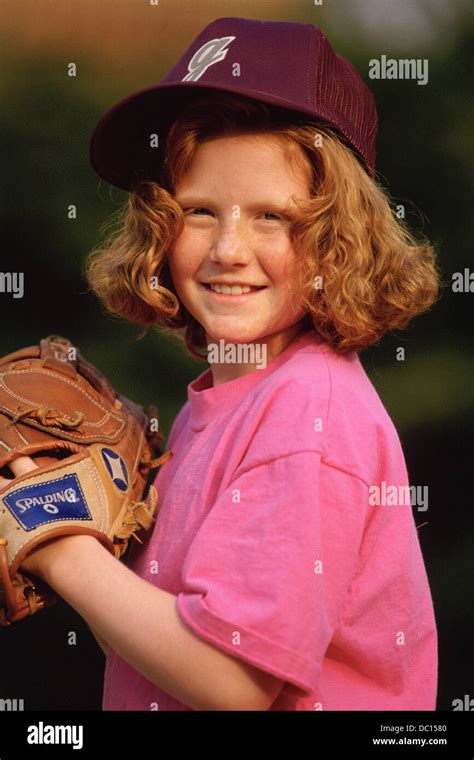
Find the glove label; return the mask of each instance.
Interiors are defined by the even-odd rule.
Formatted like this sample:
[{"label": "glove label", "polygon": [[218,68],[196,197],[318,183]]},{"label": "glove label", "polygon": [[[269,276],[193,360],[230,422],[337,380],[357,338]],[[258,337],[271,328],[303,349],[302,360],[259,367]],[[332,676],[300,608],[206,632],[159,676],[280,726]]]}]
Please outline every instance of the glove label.
[{"label": "glove label", "polygon": [[69,474],[56,479],[21,487],[3,497],[3,502],[26,532],[46,523],[69,520],[93,520],[88,507],[78,479],[75,474]]},{"label": "glove label", "polygon": [[107,448],[102,448],[101,453],[106,469],[114,484],[120,491],[125,492],[128,487],[128,478],[127,469],[124,461],[114,450]]}]

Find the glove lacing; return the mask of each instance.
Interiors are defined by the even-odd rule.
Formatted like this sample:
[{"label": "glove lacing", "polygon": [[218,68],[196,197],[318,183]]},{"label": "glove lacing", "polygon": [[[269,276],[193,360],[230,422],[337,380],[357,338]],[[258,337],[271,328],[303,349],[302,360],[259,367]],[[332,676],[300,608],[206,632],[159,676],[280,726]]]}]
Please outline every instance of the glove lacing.
[{"label": "glove lacing", "polygon": [[[148,505],[146,501],[135,502],[131,504],[125,516],[123,524],[114,536],[119,539],[128,540],[131,536],[141,544],[144,542],[134,532],[142,528],[148,531],[153,522],[158,502],[158,492],[154,485],[150,485],[148,497],[151,504]],[[173,456],[173,452],[169,451],[155,459],[151,458],[150,450],[146,446],[142,454],[141,465],[147,470],[158,467]]]},{"label": "glove lacing", "polygon": [[39,408],[31,407],[17,413],[12,419],[11,424],[14,424],[25,416],[39,420],[44,426],[56,426],[68,428],[74,428],[81,424],[85,416],[83,412],[76,411],[74,418],[62,413],[50,406],[40,406]]},{"label": "glove lacing", "polygon": [[154,520],[154,516],[158,500],[158,496],[157,489],[151,484],[149,492],[150,506],[144,501],[135,502],[131,504],[125,516],[124,521],[120,528],[115,535],[117,539],[128,540],[131,536],[141,544],[144,542],[134,532],[142,528],[148,531]]}]

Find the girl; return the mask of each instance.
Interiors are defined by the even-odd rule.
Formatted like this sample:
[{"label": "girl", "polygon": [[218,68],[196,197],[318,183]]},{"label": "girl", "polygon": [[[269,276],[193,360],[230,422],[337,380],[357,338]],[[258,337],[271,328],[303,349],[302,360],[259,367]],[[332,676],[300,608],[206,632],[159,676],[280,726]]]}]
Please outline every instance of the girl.
[{"label": "girl", "polygon": [[[173,424],[166,447],[174,453],[156,477],[161,506],[152,534],[128,555],[128,566],[114,558],[91,536],[72,536],[58,540],[30,555],[27,569],[40,575],[84,617],[107,653],[103,710],[435,710],[437,682],[437,634],[431,596],[410,503],[402,498],[386,500],[387,487],[404,494],[409,481],[398,435],[357,355],[393,328],[401,328],[437,300],[438,276],[431,246],[415,240],[393,215],[388,199],[374,179],[375,113],[371,96],[351,65],[336,56],[320,31],[308,25],[221,18],[203,31],[162,85],[132,97],[108,115],[93,139],[92,160],[101,175],[124,188],[135,161],[135,178],[120,229],[88,258],[87,275],[92,289],[111,312],[178,337],[190,354],[211,363],[187,388],[188,399]],[[140,106],[142,122],[153,126],[167,96],[164,151],[144,161],[122,118]],[[261,51],[251,77],[236,84],[216,72],[231,44],[243,42],[233,49],[232,61],[250,62],[252,49]],[[12,464],[15,476],[35,465],[24,457]],[[299,101],[298,86],[317,95],[311,105]],[[291,85],[284,77],[282,58],[293,63]],[[147,104],[153,104],[153,121],[147,121]]]}]

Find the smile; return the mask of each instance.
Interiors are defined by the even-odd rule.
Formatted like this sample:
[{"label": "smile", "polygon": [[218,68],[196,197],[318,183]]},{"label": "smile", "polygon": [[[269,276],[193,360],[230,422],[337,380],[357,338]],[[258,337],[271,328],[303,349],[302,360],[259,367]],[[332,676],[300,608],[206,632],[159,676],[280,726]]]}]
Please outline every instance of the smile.
[{"label": "smile", "polygon": [[238,298],[244,296],[253,295],[266,288],[266,286],[254,286],[234,284],[232,286],[225,284],[215,283],[211,284],[205,283],[200,284],[210,293],[217,296],[225,297]]}]

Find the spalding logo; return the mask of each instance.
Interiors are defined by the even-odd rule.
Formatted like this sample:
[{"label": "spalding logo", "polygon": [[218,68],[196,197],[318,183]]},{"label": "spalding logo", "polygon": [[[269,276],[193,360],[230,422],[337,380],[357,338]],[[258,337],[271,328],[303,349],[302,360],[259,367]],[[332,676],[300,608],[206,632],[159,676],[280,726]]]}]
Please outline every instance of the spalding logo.
[{"label": "spalding logo", "polygon": [[33,496],[16,500],[15,504],[20,513],[24,512],[29,508],[33,506],[43,505],[44,510],[53,514],[57,514],[59,511],[58,507],[54,505],[54,502],[65,502],[74,503],[78,500],[76,492],[73,488],[69,488],[62,491],[58,491],[52,494],[37,497]]},{"label": "spalding logo", "polygon": [[104,463],[111,478],[115,486],[122,492],[126,491],[128,487],[128,475],[125,463],[121,457],[114,451],[110,449],[102,448],[101,452]]},{"label": "spalding logo", "polygon": [[46,523],[73,520],[93,520],[87,504],[78,478],[74,473],[54,479],[16,489],[2,498],[3,502],[21,526],[28,532]]}]

